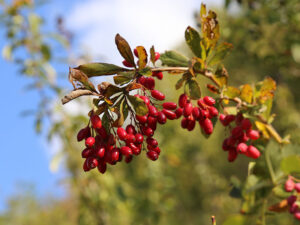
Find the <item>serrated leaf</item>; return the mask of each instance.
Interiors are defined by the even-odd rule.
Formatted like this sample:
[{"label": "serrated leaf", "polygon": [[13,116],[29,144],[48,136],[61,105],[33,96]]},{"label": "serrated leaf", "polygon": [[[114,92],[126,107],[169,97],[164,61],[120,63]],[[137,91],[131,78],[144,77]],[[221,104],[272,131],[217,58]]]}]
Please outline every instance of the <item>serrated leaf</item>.
[{"label": "serrated leaf", "polygon": [[135,60],[134,62],[134,57],[131,49],[128,43],[123,37],[118,34],[117,34],[115,38],[115,42],[120,53],[123,58],[128,62],[135,67],[136,67]]},{"label": "serrated leaf", "polygon": [[103,63],[87,63],[89,64],[84,64],[77,67],[75,69],[79,70],[84,73],[89,77],[100,76],[107,75],[111,75],[116,74],[120,72],[127,71],[127,69],[123,68],[113,64]]},{"label": "serrated leaf", "polygon": [[188,89],[188,94],[190,98],[195,100],[200,98],[201,97],[201,93],[199,84],[198,83],[195,79],[191,79],[187,81]]},{"label": "serrated leaf", "polygon": [[283,172],[288,175],[288,174],[295,173],[300,173],[300,156],[298,155],[291,155],[289,156],[284,158],[281,162],[280,167]]},{"label": "serrated leaf", "polygon": [[231,86],[227,86],[224,92],[223,91],[224,96],[227,96],[229,98],[234,98],[239,96],[240,94],[240,90],[238,88]]},{"label": "serrated leaf", "polygon": [[248,103],[252,103],[253,91],[252,87],[248,84],[246,84],[241,87],[241,92],[240,96],[242,100]]},{"label": "serrated leaf", "polygon": [[224,59],[228,53],[233,47],[233,45],[229,43],[224,42],[216,47],[216,49],[210,54],[213,54],[210,58],[208,65],[211,66],[221,63]]},{"label": "serrated leaf", "polygon": [[137,115],[143,116],[147,114],[148,112],[148,108],[144,101],[141,99],[137,97],[130,95],[129,94],[128,98],[134,109]]},{"label": "serrated leaf", "polygon": [[185,39],[187,44],[191,50],[196,56],[201,58],[202,50],[200,44],[201,38],[198,32],[193,28],[189,26],[186,30],[185,33]]},{"label": "serrated leaf", "polygon": [[155,49],[153,45],[150,49],[150,59],[153,64],[154,66],[155,64]]},{"label": "serrated leaf", "polygon": [[116,76],[113,77],[115,84],[122,85],[131,81],[133,78],[135,74],[135,72],[134,71],[130,71],[128,72],[124,72],[120,73]]},{"label": "serrated leaf", "polygon": [[166,51],[165,53],[161,54],[160,59],[161,60],[163,65],[172,66],[188,66],[188,58],[179,53],[178,53],[174,51]]},{"label": "serrated leaf", "polygon": [[138,54],[139,61],[138,63],[139,69],[141,69],[145,68],[145,67],[147,63],[147,58],[148,56],[146,51],[144,47],[142,46],[138,46],[136,47]]}]

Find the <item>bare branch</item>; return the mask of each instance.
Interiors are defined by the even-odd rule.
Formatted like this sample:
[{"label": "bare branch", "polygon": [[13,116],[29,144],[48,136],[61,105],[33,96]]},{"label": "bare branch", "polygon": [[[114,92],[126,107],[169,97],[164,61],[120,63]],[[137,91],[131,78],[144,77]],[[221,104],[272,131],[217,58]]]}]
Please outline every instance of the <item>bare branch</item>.
[{"label": "bare branch", "polygon": [[98,94],[93,92],[89,90],[83,89],[77,89],[75,90],[74,90],[69,93],[61,99],[62,104],[65,104],[72,100],[77,98],[81,96],[90,95],[100,96]]}]

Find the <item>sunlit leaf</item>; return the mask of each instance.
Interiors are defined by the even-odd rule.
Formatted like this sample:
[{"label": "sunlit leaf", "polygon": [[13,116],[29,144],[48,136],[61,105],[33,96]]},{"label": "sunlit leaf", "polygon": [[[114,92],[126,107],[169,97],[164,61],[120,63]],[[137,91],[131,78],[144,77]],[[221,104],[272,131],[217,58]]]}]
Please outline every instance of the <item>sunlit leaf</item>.
[{"label": "sunlit leaf", "polygon": [[257,90],[259,90],[256,95],[259,95],[257,96],[260,102],[263,103],[267,101],[269,99],[273,99],[275,90],[276,90],[276,83],[272,78],[268,77],[263,80],[263,81],[258,83],[256,86]]},{"label": "sunlit leaf", "polygon": [[69,80],[75,88],[75,85],[73,81],[76,81],[80,83],[87,89],[93,91],[95,91],[95,87],[94,86],[89,80],[85,73],[84,73],[77,69],[70,68],[69,71]]},{"label": "sunlit leaf", "polygon": [[117,127],[119,127],[123,125],[124,121],[127,118],[124,118],[124,113],[123,113],[125,101],[125,100],[124,98],[118,106],[117,110],[114,111],[118,116],[116,120],[113,122],[112,126]]},{"label": "sunlit leaf", "polygon": [[224,66],[219,66],[221,67],[218,67],[213,76],[214,79],[216,80],[220,87],[226,86],[227,85],[228,77],[228,73]]},{"label": "sunlit leaf", "polygon": [[147,63],[147,58],[148,56],[146,51],[144,47],[142,46],[138,46],[136,47],[138,54],[139,61],[138,63],[139,69],[141,69],[145,68],[145,67]]},{"label": "sunlit leaf", "polygon": [[240,90],[238,88],[231,86],[227,86],[224,92],[223,91],[224,96],[227,96],[229,98],[234,98],[239,96],[240,94]]},{"label": "sunlit leaf", "polygon": [[135,63],[133,54],[131,49],[128,43],[123,37],[118,34],[117,34],[115,38],[115,42],[120,53],[124,59],[132,65],[135,66]]},{"label": "sunlit leaf", "polygon": [[252,103],[253,91],[252,87],[248,84],[246,84],[241,87],[241,92],[240,96],[242,100],[248,103]]},{"label": "sunlit leaf", "polygon": [[188,58],[182,55],[181,54],[174,51],[166,51],[165,53],[161,54],[160,59],[161,60],[163,65],[172,66],[188,66]]},{"label": "sunlit leaf", "polygon": [[263,135],[263,136],[265,139],[269,139],[270,137],[270,135],[266,126],[267,125],[259,121],[255,121],[255,124],[258,129]]},{"label": "sunlit leaf", "polygon": [[185,39],[187,44],[191,50],[196,56],[201,58],[202,49],[201,48],[200,44],[201,38],[198,32],[193,28],[189,26],[186,30],[185,33]]}]

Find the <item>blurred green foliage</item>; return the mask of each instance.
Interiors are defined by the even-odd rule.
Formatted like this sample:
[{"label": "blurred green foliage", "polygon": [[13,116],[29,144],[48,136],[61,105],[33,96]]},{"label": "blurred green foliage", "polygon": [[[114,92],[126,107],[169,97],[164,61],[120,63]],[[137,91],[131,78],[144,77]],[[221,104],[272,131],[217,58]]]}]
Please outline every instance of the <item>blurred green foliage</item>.
[{"label": "blurred green foliage", "polygon": [[[230,214],[235,215],[223,224],[254,224],[255,215],[242,219],[239,213],[241,203],[239,199],[230,197],[231,183],[238,186],[240,181],[245,181],[248,168],[248,159],[244,158],[232,164],[227,162],[226,155],[221,149],[222,140],[224,136],[224,128],[217,124],[215,133],[207,140],[201,135],[200,131],[188,132],[179,129],[179,121],[172,122],[163,127],[158,128],[157,135],[162,151],[161,158],[157,162],[148,161],[144,155],[129,164],[122,163],[101,176],[96,170],[86,174],[82,172],[81,165],[80,150],[83,146],[75,141],[77,131],[87,123],[86,116],[79,115],[75,116],[62,113],[62,106],[57,106],[53,109],[60,119],[52,123],[52,128],[49,132],[49,139],[58,136],[63,142],[62,152],[63,158],[63,163],[69,174],[63,182],[67,184],[67,197],[60,200],[51,198],[39,199],[31,192],[25,192],[12,197],[5,212],[0,215],[0,224],[28,225],[26,224],[78,224],[82,225],[105,224],[131,224],[210,224],[210,215],[216,215],[218,224],[222,224]],[[233,84],[239,84],[261,80],[267,75],[275,79],[278,84],[278,90],[275,97],[275,112],[277,116],[274,124],[281,134],[291,134],[292,142],[299,143],[300,137],[299,89],[300,65],[299,59],[300,51],[300,1],[291,0],[283,1],[272,0],[270,1],[252,1],[254,5],[241,4],[237,12],[233,14],[225,12],[221,15],[221,36],[228,42],[232,43],[234,48],[225,63]],[[172,88],[165,89],[166,85],[175,86],[178,77],[165,75],[164,81],[159,82],[158,89],[164,89],[168,99],[176,101],[179,94]],[[296,224],[291,215],[286,213],[268,216],[268,224]],[[273,163],[279,164],[273,156],[282,152],[277,145],[271,145]],[[297,144],[288,147],[287,154],[294,154],[299,149]],[[231,193],[234,197],[238,197],[241,193]]]}]

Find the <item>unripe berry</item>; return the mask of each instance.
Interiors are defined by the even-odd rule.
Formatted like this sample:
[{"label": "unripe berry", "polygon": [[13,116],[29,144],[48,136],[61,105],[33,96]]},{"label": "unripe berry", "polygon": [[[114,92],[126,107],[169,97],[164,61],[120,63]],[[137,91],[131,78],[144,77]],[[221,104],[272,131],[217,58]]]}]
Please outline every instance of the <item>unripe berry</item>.
[{"label": "unripe berry", "polygon": [[170,110],[164,109],[162,111],[166,117],[170,120],[173,120],[177,118],[176,114],[174,114],[176,113]]},{"label": "unripe berry", "polygon": [[230,149],[228,152],[228,160],[229,162],[233,162],[237,157],[238,154],[237,153],[235,149]]},{"label": "unripe berry", "polygon": [[136,143],[141,144],[142,143],[144,139],[142,134],[138,133],[135,135],[135,137]]},{"label": "unripe berry", "polygon": [[144,96],[139,96],[139,98],[140,98],[144,101],[146,105],[149,105],[150,103],[150,101],[148,97]]},{"label": "unripe berry", "polygon": [[248,130],[247,132],[247,136],[252,140],[257,140],[260,136],[259,132],[256,130]]},{"label": "unripe berry", "polygon": [[158,115],[158,111],[156,107],[152,105],[149,105],[148,107],[149,111],[149,115],[153,117],[157,117]]},{"label": "unripe berry", "polygon": [[99,163],[97,167],[99,172],[103,174],[107,171],[106,170],[107,167],[105,162],[100,162],[102,163]]},{"label": "unripe berry", "polygon": [[211,97],[209,96],[205,96],[203,99],[204,103],[208,105],[209,106],[213,106],[215,104],[215,100]]},{"label": "unripe berry", "polygon": [[151,77],[147,77],[144,84],[145,87],[150,90],[153,90],[155,86],[155,80]]},{"label": "unripe berry", "polygon": [[157,152],[153,151],[149,151],[147,152],[147,156],[150,160],[154,161],[158,159],[158,155]]},{"label": "unripe berry", "polygon": [[188,103],[186,104],[185,105],[183,110],[183,114],[185,117],[189,117],[187,116],[191,115],[193,108],[193,107],[192,103]]},{"label": "unripe berry", "polygon": [[95,138],[93,137],[88,137],[85,141],[85,145],[90,148],[94,146],[93,145],[95,144]]},{"label": "unripe berry", "polygon": [[120,139],[121,140],[125,140],[127,135],[126,130],[125,132],[124,128],[120,127],[117,129],[117,134]]},{"label": "unripe berry", "polygon": [[133,155],[132,154],[132,149],[127,146],[122,146],[120,150],[121,154],[125,156]]},{"label": "unripe berry", "polygon": [[178,102],[180,108],[184,108],[184,107],[186,104],[188,100],[188,96],[185,94],[181,94],[183,95],[180,95]]},{"label": "unripe berry", "polygon": [[100,129],[102,126],[102,122],[99,116],[97,115],[92,115],[91,117],[91,121],[93,128],[98,129]]},{"label": "unripe berry", "polygon": [[247,144],[243,143],[239,143],[241,144],[238,144],[236,149],[237,151],[238,152],[243,154],[247,152],[248,147]]},{"label": "unripe berry", "polygon": [[127,125],[126,130],[127,134],[134,134],[135,136],[136,132],[135,128],[132,124],[128,124],[130,125]]},{"label": "unripe berry", "polygon": [[160,101],[163,101],[165,99],[165,95],[161,92],[157,90],[152,90],[151,92],[151,96],[156,99]]},{"label": "unripe berry", "polygon": [[241,125],[244,131],[245,129],[246,131],[251,129],[252,125],[250,120],[247,118],[245,119],[243,119],[241,123]]},{"label": "unripe berry", "polygon": [[207,118],[205,119],[204,120],[200,122],[200,124],[206,134],[208,135],[212,134],[213,130],[213,125],[210,119]]},{"label": "unripe berry", "polygon": [[166,115],[161,111],[159,112],[158,113],[157,119],[158,123],[163,124],[165,124],[167,120],[166,117]]},{"label": "unripe berry", "polygon": [[147,116],[146,115],[142,116],[136,115],[136,119],[142,124],[145,124],[147,121]]},{"label": "unripe berry", "polygon": [[155,61],[157,61],[160,57],[160,53],[159,52],[155,52]]},{"label": "unripe berry", "polygon": [[133,67],[133,65],[127,61],[125,60],[123,60],[122,63],[124,66],[129,67]]},{"label": "unripe berry", "polygon": [[300,183],[296,183],[295,186],[295,190],[298,192],[296,193],[300,193]]},{"label": "unripe berry", "polygon": [[290,178],[285,182],[285,191],[287,192],[291,192],[295,189],[295,185],[294,181]]},{"label": "unripe berry", "polygon": [[91,136],[90,129],[89,127],[86,127],[82,129],[78,132],[77,137],[77,141],[79,142],[88,137]]},{"label": "unripe berry", "polygon": [[86,158],[90,157],[93,153],[92,149],[88,148],[85,148],[82,152],[81,156],[82,154],[82,158]]},{"label": "unripe berry", "polygon": [[218,116],[218,110],[214,107],[212,106],[208,108],[209,113],[211,117],[215,117]]},{"label": "unripe berry", "polygon": [[98,166],[98,162],[96,158],[90,157],[88,158],[87,159],[87,163],[89,168],[92,169],[93,169]]},{"label": "unripe berry", "polygon": [[162,104],[163,108],[169,110],[175,110],[177,108],[177,104],[173,102],[166,102]]},{"label": "unripe berry", "polygon": [[247,151],[247,156],[248,156],[254,159],[257,159],[260,155],[261,154],[259,150],[255,147],[251,145],[249,145]]}]

